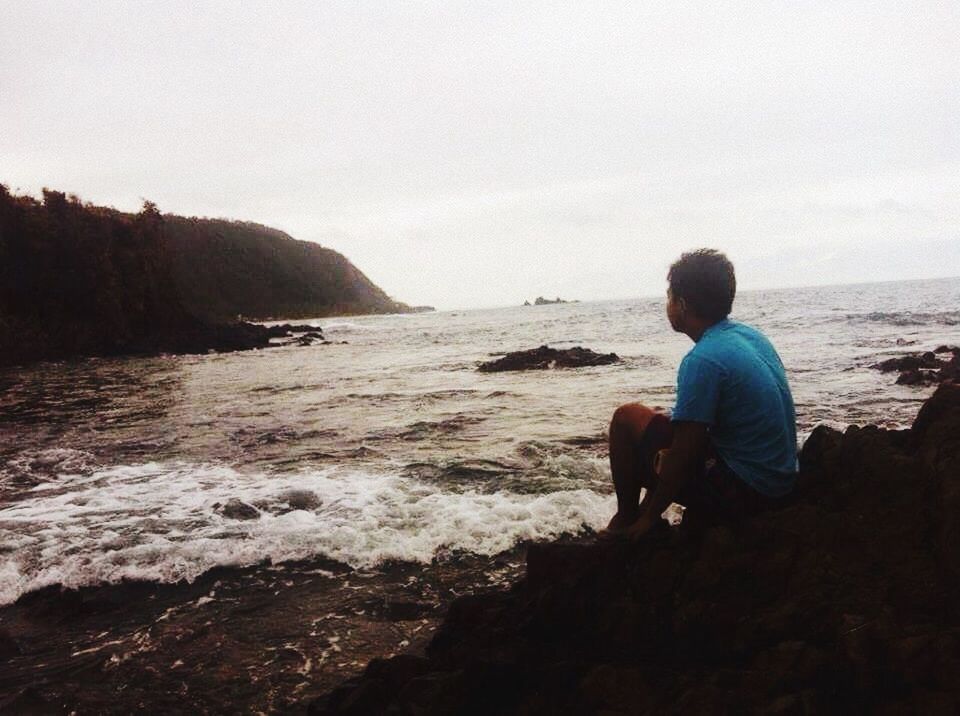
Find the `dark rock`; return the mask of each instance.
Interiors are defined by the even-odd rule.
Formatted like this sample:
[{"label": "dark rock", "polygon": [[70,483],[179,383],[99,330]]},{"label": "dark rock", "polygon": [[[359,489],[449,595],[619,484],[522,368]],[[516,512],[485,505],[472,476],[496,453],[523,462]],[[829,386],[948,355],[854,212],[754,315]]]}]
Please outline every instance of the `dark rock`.
[{"label": "dark rock", "polygon": [[522,370],[561,368],[573,368],[612,364],[621,362],[620,358],[614,353],[602,354],[578,346],[568,349],[554,349],[544,345],[534,349],[508,353],[503,357],[496,360],[484,362],[479,365],[478,370],[482,372],[494,372]]},{"label": "dark rock", "polygon": [[5,700],[0,701],[0,713],[16,714],[20,716],[45,716],[63,713],[61,709],[57,709],[38,692],[33,686],[22,689]]},{"label": "dark rock", "polygon": [[0,661],[6,660],[15,656],[19,656],[22,652],[17,642],[6,630],[0,629]]},{"label": "dark rock", "polygon": [[[885,360],[870,366],[883,372],[899,371],[900,373],[896,382],[902,385],[926,385],[940,383],[950,380],[960,380],[960,349],[953,346],[941,345],[934,351]],[[937,354],[952,353],[952,357],[948,360],[938,358]]]},{"label": "dark rock", "polygon": [[286,501],[291,510],[313,510],[320,506],[321,502],[315,493],[309,490],[290,490],[282,495],[282,499]]},{"label": "dark rock", "polygon": [[373,659],[368,665],[364,675],[367,677],[379,679],[397,688],[410,681],[428,672],[431,667],[429,660],[424,657],[408,654],[402,654],[389,659]]},{"label": "dark rock", "polygon": [[284,323],[266,327],[270,337],[287,337],[291,334],[304,333],[302,334],[318,333],[322,333],[322,329],[318,327],[310,325],[299,325]]},{"label": "dark rock", "polygon": [[870,426],[840,432],[821,427],[814,431],[801,452],[801,486],[793,503],[752,516],[741,523],[698,530],[663,527],[637,545],[570,540],[528,547],[527,577],[508,590],[457,598],[428,648],[426,660],[373,662],[365,675],[316,704],[319,713],[358,713],[361,707],[384,713],[688,713],[954,712],[960,702],[960,452],[960,385],[946,382],[926,401],[910,431],[889,431]]},{"label": "dark rock", "polygon": [[386,620],[391,621],[406,621],[415,620],[421,618],[424,614],[432,609],[432,605],[420,602],[401,600],[388,600],[384,602],[382,601],[372,606],[371,613],[377,615]]},{"label": "dark rock", "polygon": [[873,365],[872,367],[882,372],[901,371],[916,371],[922,369],[934,369],[939,368],[941,364],[933,352],[925,352],[925,353],[889,359]]},{"label": "dark rock", "polygon": [[231,498],[226,504],[219,508],[219,511],[223,516],[231,519],[244,520],[258,519],[261,513],[253,506],[242,501],[237,498]]},{"label": "dark rock", "polygon": [[939,375],[936,371],[920,370],[907,370],[900,373],[896,381],[897,384],[904,385],[924,385],[938,382]]}]

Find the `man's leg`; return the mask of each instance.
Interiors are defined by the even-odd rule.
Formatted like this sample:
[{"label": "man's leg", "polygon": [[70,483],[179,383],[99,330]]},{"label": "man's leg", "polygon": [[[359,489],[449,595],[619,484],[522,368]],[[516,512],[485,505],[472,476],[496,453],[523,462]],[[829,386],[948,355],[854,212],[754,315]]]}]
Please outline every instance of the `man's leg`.
[{"label": "man's leg", "polygon": [[621,405],[614,413],[609,430],[609,457],[612,476],[617,497],[617,512],[610,521],[604,533],[611,534],[624,530],[638,518],[641,488],[652,489],[657,477],[653,471],[653,458],[657,451],[669,446],[672,435],[668,418],[639,403]]}]

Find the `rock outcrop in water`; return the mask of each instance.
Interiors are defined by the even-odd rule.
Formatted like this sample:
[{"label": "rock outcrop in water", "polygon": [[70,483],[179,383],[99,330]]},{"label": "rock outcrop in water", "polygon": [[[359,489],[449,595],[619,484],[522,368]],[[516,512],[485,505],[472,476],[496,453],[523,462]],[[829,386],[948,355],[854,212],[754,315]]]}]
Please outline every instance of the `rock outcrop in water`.
[{"label": "rock outcrop in water", "polygon": [[524,301],[524,306],[529,306],[533,305],[537,306],[573,303],[579,303],[578,299],[570,301],[557,297],[553,300],[546,298],[542,296],[538,296],[532,304],[529,300]]},{"label": "rock outcrop in water", "polygon": [[574,368],[612,364],[622,362],[615,353],[602,354],[578,346],[567,349],[554,349],[545,345],[538,348],[508,353],[501,358],[481,363],[477,369],[482,372],[493,372],[561,368]]},{"label": "rock outcrop in water", "polygon": [[456,599],[425,655],[371,661],[364,674],[309,706],[313,714],[564,713],[914,713],[956,713],[960,708],[960,385],[945,382],[923,407],[909,431],[851,427],[843,433],[818,427],[802,449],[802,481],[795,504],[756,516],[739,526],[661,528],[640,545],[563,542],[529,547],[526,577],[510,591]]},{"label": "rock outcrop in water", "polygon": [[[924,385],[949,381],[960,381],[960,347],[943,345],[938,347],[935,351],[929,351],[897,358],[888,359],[870,366],[883,372],[899,371],[899,375],[896,383],[904,385]],[[946,354],[952,354],[950,359],[938,357]]]}]

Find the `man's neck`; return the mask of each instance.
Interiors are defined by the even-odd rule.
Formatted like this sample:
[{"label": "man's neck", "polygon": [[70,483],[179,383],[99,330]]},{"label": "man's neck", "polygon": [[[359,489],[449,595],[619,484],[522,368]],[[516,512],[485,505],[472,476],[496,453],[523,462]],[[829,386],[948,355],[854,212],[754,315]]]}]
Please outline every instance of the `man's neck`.
[{"label": "man's neck", "polygon": [[722,321],[709,321],[695,317],[690,317],[688,321],[688,325],[684,327],[683,332],[691,338],[695,343],[699,341],[708,330]]}]

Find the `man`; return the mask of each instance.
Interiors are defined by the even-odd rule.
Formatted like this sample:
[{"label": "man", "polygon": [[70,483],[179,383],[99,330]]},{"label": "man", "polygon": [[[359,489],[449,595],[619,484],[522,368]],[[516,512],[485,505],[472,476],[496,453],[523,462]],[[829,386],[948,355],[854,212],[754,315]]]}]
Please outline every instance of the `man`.
[{"label": "man", "polygon": [[[728,319],[737,287],[733,266],[725,255],[714,250],[703,249],[683,254],[668,272],[667,316],[673,329],[690,337],[695,343],[678,368],[676,405],[670,417],[637,403],[623,405],[614,412],[609,431],[610,463],[619,509],[600,536],[639,539],[659,523],[662,513],[673,501],[684,505],[690,517],[700,516],[709,520],[735,520],[783,500],[795,487],[797,466],[795,410],[782,362],[769,340],[756,329]],[[647,491],[641,503],[641,488]]]}]

